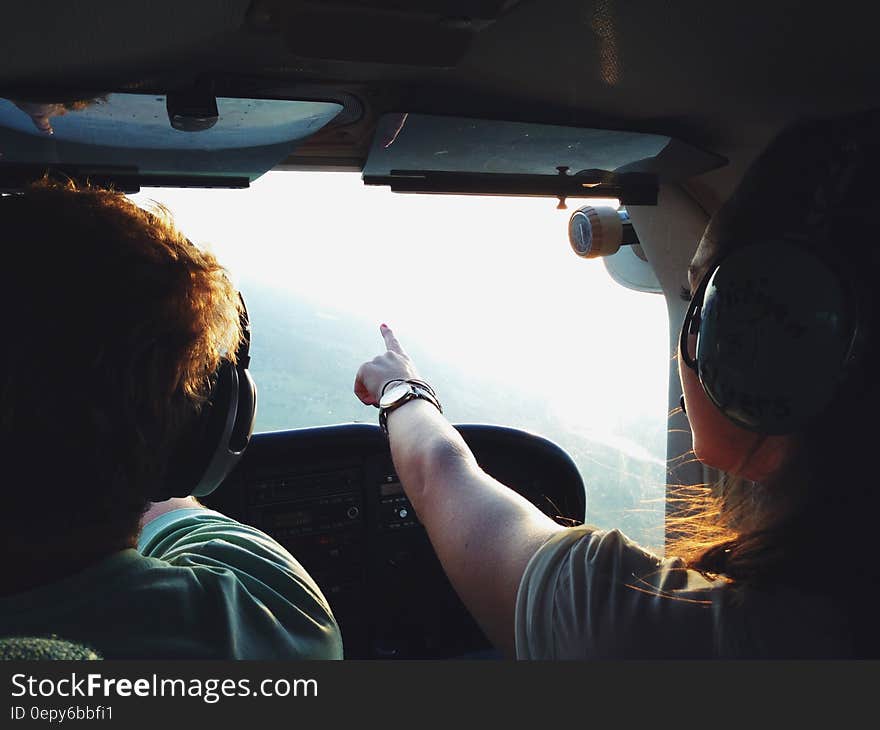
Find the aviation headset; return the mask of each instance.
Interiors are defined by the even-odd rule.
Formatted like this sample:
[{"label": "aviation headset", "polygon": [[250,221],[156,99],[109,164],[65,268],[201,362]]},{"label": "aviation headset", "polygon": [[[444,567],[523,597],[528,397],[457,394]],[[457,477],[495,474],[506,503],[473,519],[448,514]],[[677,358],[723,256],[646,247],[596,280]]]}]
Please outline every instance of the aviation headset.
[{"label": "aviation headset", "polygon": [[[845,388],[857,387],[862,380],[873,298],[865,284],[843,257],[830,258],[833,241],[851,234],[853,221],[860,217],[852,211],[833,211],[834,204],[849,192],[838,189],[835,196],[820,187],[813,199],[823,203],[795,230],[736,249],[709,269],[694,294],[682,327],[679,345],[681,361],[696,372],[706,395],[730,421],[748,430],[769,435],[792,433],[829,410]],[[854,167],[859,165],[857,145],[844,145],[844,160],[835,171],[838,187],[849,184]],[[690,335],[696,335],[695,346],[689,349]]]},{"label": "aviation headset", "polygon": [[230,359],[224,358],[213,378],[213,386],[208,400],[203,406],[195,426],[181,442],[169,462],[160,490],[151,496],[152,501],[161,501],[173,497],[204,496],[213,492],[237,464],[251,438],[256,413],[257,397],[256,387],[248,368],[250,361],[250,323],[243,297],[239,294],[242,306],[240,316],[242,335],[236,354],[235,365]]}]

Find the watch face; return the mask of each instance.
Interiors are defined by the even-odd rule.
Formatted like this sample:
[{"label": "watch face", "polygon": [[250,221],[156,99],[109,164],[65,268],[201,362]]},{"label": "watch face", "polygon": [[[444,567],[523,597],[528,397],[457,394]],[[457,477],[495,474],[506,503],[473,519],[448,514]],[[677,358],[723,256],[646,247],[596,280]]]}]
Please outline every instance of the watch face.
[{"label": "watch face", "polygon": [[380,400],[380,407],[385,408],[390,407],[410,393],[411,387],[409,383],[400,383],[387,390]]}]

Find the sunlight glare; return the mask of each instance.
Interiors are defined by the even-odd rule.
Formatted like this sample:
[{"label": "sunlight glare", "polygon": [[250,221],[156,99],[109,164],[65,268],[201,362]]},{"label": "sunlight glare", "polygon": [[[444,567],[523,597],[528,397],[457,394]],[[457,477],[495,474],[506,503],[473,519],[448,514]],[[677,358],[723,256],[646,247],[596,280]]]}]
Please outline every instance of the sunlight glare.
[{"label": "sunlight glare", "polygon": [[377,325],[387,321],[406,348],[407,343],[430,349],[431,355],[508,387],[547,393],[550,408],[578,428],[615,430],[617,413],[652,417],[665,410],[667,369],[665,358],[646,367],[644,355],[668,350],[666,310],[658,296],[629,291],[612,281],[600,259],[582,260],[572,253],[566,236],[570,210],[556,210],[556,199],[393,194],[385,188],[364,186],[356,173],[271,172],[256,181],[250,190],[149,190],[132,197],[140,204],[155,198],[170,208],[178,225],[197,243],[213,251],[236,279],[243,277],[294,293],[330,310],[354,314],[376,329],[376,355],[381,348]]}]

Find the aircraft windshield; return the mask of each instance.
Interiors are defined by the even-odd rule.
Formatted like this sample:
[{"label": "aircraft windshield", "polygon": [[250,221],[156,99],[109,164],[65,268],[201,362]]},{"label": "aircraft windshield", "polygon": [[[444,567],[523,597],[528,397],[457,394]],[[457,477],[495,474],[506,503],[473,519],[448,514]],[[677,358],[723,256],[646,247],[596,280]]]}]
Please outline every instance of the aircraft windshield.
[{"label": "aircraft windshield", "polygon": [[645,546],[663,552],[668,356],[667,308],[663,296],[630,291],[613,282],[600,260],[581,260],[570,251],[567,235],[568,211],[557,211],[555,199],[403,195],[363,185],[357,173],[275,172],[266,174],[246,190],[148,189],[132,197],[137,203],[162,202],[191,240],[214,251],[245,295],[252,322],[252,372],[259,387],[258,431],[376,420],[376,410],[362,405],[351,392],[357,366],[381,352],[380,323],[388,323],[440,397],[452,423],[491,423],[526,429],[555,441],[573,457],[587,484],[587,521],[602,527],[618,527]]}]

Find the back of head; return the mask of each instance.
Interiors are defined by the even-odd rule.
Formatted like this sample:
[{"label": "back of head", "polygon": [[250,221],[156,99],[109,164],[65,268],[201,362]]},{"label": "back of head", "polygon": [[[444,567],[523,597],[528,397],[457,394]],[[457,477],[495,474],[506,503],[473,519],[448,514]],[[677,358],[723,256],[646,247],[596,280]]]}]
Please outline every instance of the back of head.
[{"label": "back of head", "polygon": [[[865,112],[838,119],[804,121],[783,131],[754,163],[731,198],[714,217],[705,235],[719,260],[746,246],[761,246],[779,240],[794,241],[820,256],[858,303],[858,324],[862,344],[856,366],[846,372],[831,401],[817,416],[801,424],[791,436],[796,447],[780,471],[762,485],[726,477],[719,489],[718,521],[728,534],[692,558],[692,566],[711,572],[725,574],[741,586],[766,587],[783,584],[838,599],[852,622],[856,653],[873,655],[879,646],[871,608],[878,597],[878,569],[871,556],[880,501],[874,475],[877,432],[874,424],[880,409],[880,388],[875,387],[875,374],[880,363],[880,300],[873,282],[880,263],[880,220],[874,210],[880,199],[880,185],[874,171],[880,170],[880,112]],[[684,520],[685,541],[673,549],[699,544],[708,532],[701,535],[697,520]],[[796,281],[799,271],[794,264],[787,274]]]},{"label": "back of head", "polygon": [[149,496],[163,477],[173,445],[192,427],[223,354],[234,353],[240,336],[238,296],[214,257],[197,249],[173,227],[163,211],[145,212],[118,193],[44,181],[23,193],[0,197],[0,216],[6,277],[0,298],[8,323],[0,369],[0,441],[6,472],[0,529],[12,545],[54,541],[75,550],[74,534],[121,547],[131,543]]},{"label": "back of head", "polygon": [[[713,239],[720,257],[751,244],[763,245],[782,240],[790,241],[816,255],[832,270],[855,305],[847,315],[857,319],[861,345],[856,363],[844,373],[828,372],[828,379],[841,379],[831,403],[817,416],[804,422],[794,435],[799,447],[788,468],[780,474],[773,489],[789,493],[789,501],[803,509],[809,504],[827,517],[842,519],[841,526],[863,525],[864,509],[876,499],[873,483],[875,429],[871,424],[880,406],[880,389],[876,388],[874,374],[880,363],[880,301],[873,282],[880,267],[880,217],[874,211],[880,201],[880,183],[874,172],[880,169],[880,112],[867,112],[838,119],[805,121],[789,128],[779,135],[750,169],[733,196],[715,217],[705,235]],[[797,287],[800,271],[794,261],[788,274]]]},{"label": "back of head", "polygon": [[[874,175],[880,161],[880,111],[869,111],[837,119],[805,120],[789,127],[778,135],[751,166],[731,197],[713,217],[706,234],[724,250],[786,233],[806,234],[833,247],[827,252],[832,256],[850,257],[859,253],[870,253],[876,247],[866,240],[846,240],[842,238],[852,232],[847,225],[848,220],[870,229],[878,229],[878,223],[870,214],[876,205],[880,187]],[[829,226],[842,226],[848,230],[835,230]]]}]

